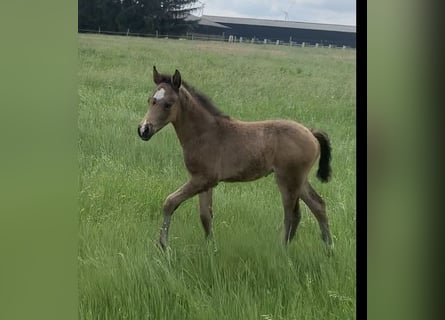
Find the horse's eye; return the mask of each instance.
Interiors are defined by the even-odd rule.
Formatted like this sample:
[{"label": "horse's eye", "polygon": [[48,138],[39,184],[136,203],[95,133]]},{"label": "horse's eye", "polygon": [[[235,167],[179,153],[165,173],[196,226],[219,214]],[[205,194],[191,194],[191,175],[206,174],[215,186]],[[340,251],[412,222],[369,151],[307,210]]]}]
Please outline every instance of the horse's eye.
[{"label": "horse's eye", "polygon": [[173,105],[171,103],[165,103],[165,108],[169,108]]}]

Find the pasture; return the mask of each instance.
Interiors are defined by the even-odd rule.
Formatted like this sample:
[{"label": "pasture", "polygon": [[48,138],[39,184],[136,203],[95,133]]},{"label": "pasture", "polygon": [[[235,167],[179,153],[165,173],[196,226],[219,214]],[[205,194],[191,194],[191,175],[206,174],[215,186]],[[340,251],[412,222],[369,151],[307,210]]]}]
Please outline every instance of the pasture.
[{"label": "pasture", "polygon": [[[254,45],[90,35],[79,35],[79,152],[80,186],[79,247],[78,255],[79,319],[244,319],[354,319],[356,288],[355,134],[355,50]],[[209,96],[224,113],[241,120],[290,119],[327,132],[332,144],[332,180],[324,185],[315,178],[315,169],[311,174],[310,181],[326,202],[335,248],[334,256],[326,256],[316,220],[305,205],[301,203],[302,219],[295,238],[286,250],[282,244],[283,212],[280,196],[273,175],[249,183],[222,183],[215,188],[213,200],[215,243],[206,243],[199,218],[197,197],[182,204],[174,214],[170,228],[169,249],[165,254],[158,249],[159,228],[162,222],[162,205],[165,197],[187,181],[188,175],[184,166],[181,147],[172,126],[167,126],[146,143],[137,136],[137,126],[147,110],[147,99],[155,86],[152,80],[152,65],[162,73],[173,73],[176,68],[180,70],[184,80]]]}]

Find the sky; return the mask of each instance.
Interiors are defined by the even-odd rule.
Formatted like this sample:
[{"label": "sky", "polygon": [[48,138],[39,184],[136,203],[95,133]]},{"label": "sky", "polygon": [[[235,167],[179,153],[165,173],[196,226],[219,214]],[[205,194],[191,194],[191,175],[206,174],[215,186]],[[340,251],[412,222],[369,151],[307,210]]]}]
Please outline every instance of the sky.
[{"label": "sky", "polygon": [[284,20],[332,24],[350,25],[356,26],[356,0],[200,0],[204,5],[203,11],[196,12],[197,15],[213,15],[233,17],[262,18],[260,19]]}]

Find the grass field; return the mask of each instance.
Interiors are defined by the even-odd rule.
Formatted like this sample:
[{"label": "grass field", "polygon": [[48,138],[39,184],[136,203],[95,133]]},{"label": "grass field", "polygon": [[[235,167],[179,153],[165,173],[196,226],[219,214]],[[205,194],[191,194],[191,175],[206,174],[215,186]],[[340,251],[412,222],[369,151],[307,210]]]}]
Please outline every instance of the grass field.
[{"label": "grass field", "polygon": [[[79,35],[79,164],[80,168],[79,277],[79,319],[318,319],[355,319],[356,291],[355,166],[355,50],[348,50],[219,43],[88,35]],[[302,220],[294,240],[286,251],[281,244],[283,214],[280,197],[273,175],[250,183],[221,184],[214,190],[214,246],[205,243],[199,218],[197,197],[186,202],[175,212],[170,229],[170,250],[166,253],[160,252],[157,246],[164,198],[189,178],[182,161],[182,151],[172,126],[166,127],[148,142],[143,142],[137,135],[137,125],[147,111],[147,99],[154,87],[151,70],[154,63],[160,72],[170,73],[179,68],[183,79],[208,95],[222,111],[240,120],[292,119],[311,127],[322,129],[329,134],[333,149],[333,179],[328,184],[321,184],[312,172],[310,180],[325,200],[335,244],[335,255],[325,255],[316,219],[302,203]]]}]

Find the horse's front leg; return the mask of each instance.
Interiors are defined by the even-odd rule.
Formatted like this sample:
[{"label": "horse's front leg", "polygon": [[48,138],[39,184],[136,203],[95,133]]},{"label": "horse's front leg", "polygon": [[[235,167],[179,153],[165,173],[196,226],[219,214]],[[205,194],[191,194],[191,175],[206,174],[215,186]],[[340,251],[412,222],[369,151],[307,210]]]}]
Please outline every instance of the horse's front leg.
[{"label": "horse's front leg", "polygon": [[176,191],[168,196],[165,201],[163,208],[164,220],[163,224],[161,228],[160,237],[160,244],[163,249],[167,248],[168,236],[168,232],[171,218],[174,212],[179,206],[181,203],[199,193],[208,189],[210,184],[204,179],[193,178],[186,183]]},{"label": "horse's front leg", "polygon": [[212,193],[213,189],[211,188],[206,191],[200,193],[199,196],[199,201],[200,217],[205,233],[206,238],[208,238],[208,239],[212,237],[212,220],[213,216],[212,207]]}]

